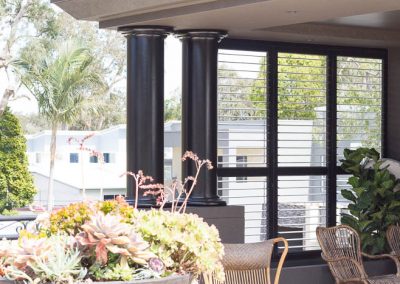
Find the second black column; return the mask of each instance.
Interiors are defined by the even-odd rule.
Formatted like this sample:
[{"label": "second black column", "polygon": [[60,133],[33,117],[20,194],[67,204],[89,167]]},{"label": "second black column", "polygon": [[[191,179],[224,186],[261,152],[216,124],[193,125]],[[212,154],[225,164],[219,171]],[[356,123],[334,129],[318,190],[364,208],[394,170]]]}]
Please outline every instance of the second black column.
[{"label": "second black column", "polygon": [[[183,63],[182,78],[182,151],[190,150],[197,154],[200,158],[211,160],[214,166],[213,170],[204,169],[201,173],[198,179],[197,187],[191,196],[189,203],[192,205],[205,206],[225,205],[225,202],[220,199],[217,194],[217,177],[216,173],[217,161],[217,86],[218,44],[221,39],[226,36],[226,32],[217,30],[187,30],[175,32],[182,42]],[[184,163],[182,167],[182,173],[183,177],[194,175],[196,171],[195,167],[190,163]]]}]

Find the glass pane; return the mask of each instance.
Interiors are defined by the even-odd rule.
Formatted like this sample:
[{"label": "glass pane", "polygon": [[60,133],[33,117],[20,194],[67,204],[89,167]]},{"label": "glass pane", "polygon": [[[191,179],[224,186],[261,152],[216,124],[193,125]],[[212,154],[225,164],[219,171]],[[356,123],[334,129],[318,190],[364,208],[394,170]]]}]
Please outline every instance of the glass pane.
[{"label": "glass pane", "polygon": [[[222,157],[219,162],[219,167],[261,167],[266,166],[266,149],[267,145],[266,118],[266,53],[228,50],[219,50],[218,66],[218,155]],[[237,158],[247,156],[245,164]]]},{"label": "glass pane", "polygon": [[326,226],[326,176],[282,176],[278,178],[278,234],[288,239],[291,252],[310,250],[317,250],[319,247],[315,234],[317,226]]},{"label": "glass pane", "polygon": [[279,53],[278,58],[278,155],[278,162],[279,166],[324,166],[326,163],[326,120],[326,56],[286,53]]},{"label": "glass pane", "polygon": [[266,194],[267,186],[267,182],[265,177],[241,177],[246,180],[244,185],[243,180],[238,181],[236,177],[219,177],[218,186],[218,192],[222,199],[226,201],[228,205],[241,205],[245,207],[245,242],[258,242],[266,239],[266,208],[267,198]]},{"label": "glass pane", "polygon": [[349,201],[342,196],[341,191],[344,189],[350,189],[351,187],[347,182],[350,176],[351,175],[338,175],[337,178],[337,211],[336,209],[337,215],[337,224],[341,224],[341,213],[348,213],[347,206],[348,208]]},{"label": "glass pane", "polygon": [[337,156],[338,165],[343,157],[343,150],[346,148],[354,149],[360,147],[374,147],[377,151],[381,152],[381,120],[382,98],[382,59],[373,59],[349,57],[338,57],[337,83],[337,106],[338,110],[337,119],[337,137],[338,141]]}]

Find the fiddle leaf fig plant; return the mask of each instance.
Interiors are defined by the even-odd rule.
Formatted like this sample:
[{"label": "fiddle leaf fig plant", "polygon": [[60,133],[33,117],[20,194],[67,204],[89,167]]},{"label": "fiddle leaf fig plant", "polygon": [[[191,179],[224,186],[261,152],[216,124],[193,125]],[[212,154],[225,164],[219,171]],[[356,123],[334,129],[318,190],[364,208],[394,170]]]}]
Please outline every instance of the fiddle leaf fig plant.
[{"label": "fiddle leaf fig plant", "polygon": [[389,251],[388,245],[386,239],[386,231],[390,225],[400,223],[400,191],[396,190],[396,185],[400,182],[388,171],[387,167],[382,166],[383,162],[380,158],[380,154],[374,148],[359,148],[355,150],[345,149],[341,167],[345,172],[352,175],[348,180],[348,184],[351,185],[351,189],[343,189],[341,192],[343,197],[350,201],[348,208],[348,213],[341,213],[341,222],[352,227],[359,233],[363,252],[373,254],[383,253]]}]

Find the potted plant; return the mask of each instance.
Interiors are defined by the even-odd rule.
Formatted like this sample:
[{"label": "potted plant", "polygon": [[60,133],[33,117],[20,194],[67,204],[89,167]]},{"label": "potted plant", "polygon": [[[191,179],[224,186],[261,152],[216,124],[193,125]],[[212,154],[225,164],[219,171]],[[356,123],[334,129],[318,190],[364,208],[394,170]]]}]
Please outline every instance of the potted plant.
[{"label": "potted plant", "polygon": [[352,188],[349,190],[344,188],[341,192],[342,196],[350,202],[348,206],[348,213],[342,213],[341,222],[352,227],[359,233],[363,251],[370,254],[380,254],[389,252],[389,248],[386,239],[386,230],[390,225],[400,223],[400,192],[397,187],[399,181],[387,170],[388,166],[384,166],[379,154],[375,149],[363,148],[359,148],[355,150],[345,149],[341,167],[345,172],[353,175],[348,179],[348,183]]},{"label": "potted plant", "polygon": [[[183,160],[190,159],[197,165],[197,175],[186,178],[184,182],[174,181],[172,185],[167,187],[159,184],[152,184],[152,178],[141,173],[126,173],[136,180],[136,198],[140,189],[145,190],[145,194],[157,195],[158,208],[149,210],[139,210],[137,202],[132,208],[122,197],[109,201],[75,203],[58,210],[38,216],[36,226],[21,232],[18,241],[0,241],[1,273],[10,281],[24,281],[30,283],[75,283],[121,281],[131,283],[189,284],[204,274],[211,275],[222,281],[224,277],[221,261],[223,250],[218,231],[213,225],[209,225],[196,215],[185,213],[188,199],[194,189],[199,172],[203,167],[212,168],[210,161],[200,159],[190,151],[184,155]],[[164,208],[167,203],[170,205],[168,211]]]}]

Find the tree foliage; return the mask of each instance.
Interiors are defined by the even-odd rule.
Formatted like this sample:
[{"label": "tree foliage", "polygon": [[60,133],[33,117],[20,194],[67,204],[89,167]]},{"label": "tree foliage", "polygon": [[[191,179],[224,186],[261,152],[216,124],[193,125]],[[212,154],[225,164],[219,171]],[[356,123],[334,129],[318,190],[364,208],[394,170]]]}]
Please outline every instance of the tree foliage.
[{"label": "tree foliage", "polygon": [[81,42],[89,50],[95,59],[88,68],[92,73],[97,75],[102,83],[91,86],[90,95],[84,103],[76,121],[68,126],[69,129],[80,130],[100,130],[109,127],[113,125],[125,123],[126,119],[125,84],[122,84],[126,78],[126,41],[122,34],[115,31],[99,29],[97,24],[89,22],[79,21],[62,12],[57,19],[58,25],[63,27],[59,32],[57,42],[64,41],[71,38],[78,42]]},{"label": "tree foliage", "polygon": [[92,86],[99,84],[100,80],[98,74],[91,72],[90,68],[94,58],[88,49],[73,41],[65,43],[51,53],[47,51],[34,58],[24,56],[19,62],[21,73],[22,82],[35,97],[38,102],[39,110],[40,114],[47,118],[52,124],[71,123],[78,117],[80,109],[85,100],[90,94]]},{"label": "tree foliage", "polygon": [[56,18],[56,14],[47,1],[43,0],[0,0],[0,75],[3,79],[5,83],[4,93],[0,95],[0,116],[5,110],[10,100],[16,99],[23,96],[17,93],[20,85],[19,78],[15,76],[13,62],[19,58],[21,51],[39,39],[47,42],[52,40],[55,36],[57,32]]},{"label": "tree foliage", "polygon": [[16,113],[15,115],[18,119],[21,125],[24,134],[35,134],[45,129],[50,129],[51,127],[50,123],[48,122],[46,118],[44,118],[38,114],[35,113],[31,114],[22,114]]},{"label": "tree foliage", "polygon": [[[381,133],[381,117],[382,74],[381,61],[377,59],[346,57],[338,57],[337,89],[338,129],[337,140],[355,140],[367,147],[378,147]],[[319,137],[325,133],[325,116],[327,101],[327,61],[326,56],[289,53],[279,53],[278,60],[278,93],[270,96],[277,96],[278,102],[278,120],[309,120],[314,121],[314,140],[324,140]],[[266,57],[262,56],[258,63],[250,63],[259,65],[259,69],[256,77],[249,78],[248,72],[236,71],[232,67],[225,64],[220,64],[219,71],[219,113],[222,120],[265,120],[267,116],[267,77],[268,73]],[[231,61],[241,60],[231,57]]]},{"label": "tree foliage", "polygon": [[387,167],[382,167],[382,162],[379,158],[379,154],[374,148],[359,148],[356,150],[345,149],[344,154],[345,159],[341,160],[343,170],[352,175],[347,182],[352,186],[351,190],[344,189],[341,193],[343,197],[350,201],[348,208],[350,214],[346,213],[342,213],[341,222],[350,226],[356,230],[359,234],[361,239],[362,250],[367,253],[374,254],[388,252],[389,249],[386,238],[386,231],[390,225],[398,224],[400,221],[400,191],[394,190],[399,181],[387,170]]},{"label": "tree foliage", "polygon": [[165,122],[175,120],[181,120],[181,109],[182,111],[181,105],[181,101],[178,96],[173,96],[173,97],[165,99],[164,106],[164,120]]},{"label": "tree foliage", "polygon": [[[63,125],[64,128],[80,130],[99,130],[117,124],[125,123],[126,106],[125,101],[125,86],[124,82],[126,74],[126,40],[119,32],[99,29],[97,24],[83,21],[77,21],[64,12],[55,12],[49,3],[43,0],[18,0],[26,6],[42,4],[41,13],[33,13],[25,20],[26,24],[14,27],[17,34],[25,34],[26,26],[43,36],[27,37],[21,37],[18,47],[18,52],[14,52],[12,62],[17,62],[22,58],[30,58],[30,64],[41,65],[38,61],[46,54],[52,55],[57,51],[58,47],[72,40],[79,43],[90,51],[94,59],[87,68],[100,79],[102,84],[91,85],[90,95],[82,104],[81,109],[75,122]],[[20,97],[23,90],[19,89],[18,93]],[[45,19],[46,26],[39,19]],[[10,6],[12,1],[8,1],[6,5]],[[45,124],[38,121],[39,126]],[[10,16],[14,15],[10,12]]]},{"label": "tree foliage", "polygon": [[6,110],[0,118],[0,213],[3,214],[8,210],[25,206],[31,203],[36,192],[33,182],[33,179],[28,170],[28,162],[26,154],[26,140],[23,135],[21,127],[18,120],[10,111]]},{"label": "tree foliage", "polygon": [[266,77],[265,68],[262,60],[257,79],[242,78],[239,73],[231,69],[229,65],[224,63],[219,65],[218,74],[219,114],[219,120],[224,121],[258,119],[265,119],[266,112],[265,77]]},{"label": "tree foliage", "polygon": [[30,57],[23,57],[19,63],[23,83],[35,97],[38,102],[40,114],[47,118],[51,126],[50,161],[48,196],[48,210],[52,209],[54,200],[53,191],[53,186],[54,166],[56,150],[56,137],[58,129],[60,125],[73,123],[78,117],[84,103],[90,95],[94,85],[100,85],[101,81],[97,73],[92,72],[91,67],[95,59],[88,49],[81,46],[75,42],[70,41],[65,43],[50,54],[47,51],[34,58]]}]

